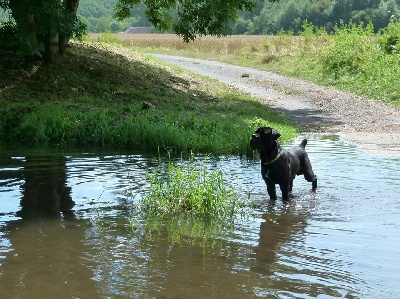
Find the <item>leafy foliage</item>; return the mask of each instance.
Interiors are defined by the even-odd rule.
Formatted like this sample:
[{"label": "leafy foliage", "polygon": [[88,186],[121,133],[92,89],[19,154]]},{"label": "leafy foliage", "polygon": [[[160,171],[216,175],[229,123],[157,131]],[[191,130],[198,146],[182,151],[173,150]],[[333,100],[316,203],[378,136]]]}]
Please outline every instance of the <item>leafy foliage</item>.
[{"label": "leafy foliage", "polygon": [[7,28],[9,34],[3,37],[2,43],[1,48],[9,43],[18,46],[18,51],[24,56],[47,56],[53,51],[52,47],[58,48],[61,45],[60,49],[65,50],[66,41],[73,36],[79,37],[85,32],[85,26],[76,16],[76,12],[68,5],[75,5],[77,0],[62,1],[64,2],[53,0],[29,1],[10,0],[8,1],[0,1],[0,8],[10,12],[10,20],[0,26]]},{"label": "leafy foliage", "polygon": [[[157,1],[147,0],[142,1],[147,7],[146,14],[151,23],[159,30],[163,31],[174,30],[175,33],[183,37],[186,42],[194,40],[196,36],[207,35],[214,35],[221,36],[230,33],[230,23],[236,20],[239,11],[251,11],[257,2],[253,0],[239,0],[217,1],[212,0],[202,1],[168,0]],[[126,18],[130,16],[130,9],[141,2],[138,0],[119,0],[116,9],[116,16],[120,19]],[[268,0],[274,2],[277,0]]]},{"label": "leafy foliage", "polygon": [[[233,18],[228,24],[227,32],[235,34],[275,34],[282,30],[287,31],[291,30],[296,34],[302,32],[302,25],[306,20],[319,27],[323,27],[330,32],[342,19],[345,24],[363,22],[364,24],[373,23],[375,31],[387,26],[392,16],[399,16],[400,0],[368,0],[364,1],[356,0],[337,1],[329,0],[296,0],[274,1],[254,1],[249,11],[243,6],[238,12],[238,18],[232,11],[226,11],[236,4],[229,0],[226,5],[219,5],[224,1],[211,1],[209,6],[202,7],[211,11],[208,17],[218,17],[218,11],[212,12],[216,8],[221,13]],[[165,9],[160,11],[158,15],[150,12],[153,8],[147,6],[139,1],[125,1],[117,7],[118,14],[123,13],[124,20],[120,22],[124,29],[134,26],[151,26],[147,14],[151,15],[152,19],[169,15],[173,22],[177,21],[180,13],[185,13],[189,18],[182,17],[182,24],[191,24],[193,20],[200,22],[203,12],[199,10],[202,6],[179,11],[179,1],[158,1],[163,4]],[[111,24],[116,21],[112,19],[114,12],[113,8],[119,0],[81,0],[79,14],[88,25],[89,31],[94,32],[113,31]],[[173,23],[158,27],[156,22],[155,27],[164,29],[171,32],[174,28]],[[186,1],[185,3],[196,3],[196,1]],[[175,3],[169,6],[164,4]],[[138,4],[130,6],[134,2]]]},{"label": "leafy foliage", "polygon": [[400,55],[400,22],[397,22],[395,18],[392,18],[391,21],[388,26],[382,29],[381,33],[378,37],[378,42],[382,51],[386,54],[395,54]]},{"label": "leafy foliage", "polygon": [[373,35],[373,27],[371,23],[365,28],[362,23],[360,24],[350,23],[348,26],[342,23],[340,26],[335,26],[334,31],[334,43],[324,51],[325,55],[324,66],[327,71],[333,73],[336,79],[343,74],[358,73],[367,56],[371,47],[371,43],[367,39]]},{"label": "leafy foliage", "polygon": [[358,24],[362,22],[365,24],[373,23],[376,31],[388,25],[389,21],[392,16],[399,16],[400,10],[400,1],[396,0],[368,0],[364,1],[356,0],[337,1],[331,0],[321,0],[317,1],[311,0],[288,0],[272,4],[266,1],[257,12],[251,15],[241,13],[241,18],[240,27],[243,33],[254,34],[274,34],[282,30],[287,31],[292,30],[296,35],[302,31],[302,24],[307,21],[319,27],[323,27],[329,32],[333,30],[335,25],[339,24],[341,19],[346,24],[353,22]]},{"label": "leafy foliage", "polygon": [[400,39],[400,23],[393,18],[389,26],[380,31],[377,35],[373,35],[373,28],[371,24],[365,27],[361,24],[357,25],[353,23],[346,25],[336,26],[334,32],[331,36],[331,43],[321,51],[319,58],[322,66],[323,76],[331,84],[374,98],[381,99],[394,104],[399,105],[399,99],[398,95],[400,91],[397,81],[400,74],[400,57],[399,53]]},{"label": "leafy foliage", "polygon": [[118,32],[123,31],[130,27],[135,26],[150,27],[151,25],[145,14],[145,5],[141,3],[132,8],[130,17],[121,21],[115,20],[115,8],[119,0],[80,0],[78,15],[82,22],[86,24],[89,32]]}]

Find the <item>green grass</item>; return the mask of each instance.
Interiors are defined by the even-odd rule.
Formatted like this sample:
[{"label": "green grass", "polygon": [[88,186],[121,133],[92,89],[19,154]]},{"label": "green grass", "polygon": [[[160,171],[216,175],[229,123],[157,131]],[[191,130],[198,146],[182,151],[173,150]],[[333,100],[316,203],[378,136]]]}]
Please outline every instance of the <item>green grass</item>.
[{"label": "green grass", "polygon": [[[242,94],[230,87],[206,78],[190,74],[158,62],[152,58],[129,49],[108,44],[88,44],[74,43],[68,50],[66,57],[57,65],[47,66],[39,63],[16,69],[4,69],[0,75],[0,142],[27,145],[52,145],[74,147],[84,146],[130,148],[139,150],[156,152],[159,148],[174,152],[191,151],[198,153],[225,154],[236,154],[249,153],[248,139],[257,126],[266,125],[275,127],[283,133],[285,143],[299,133],[296,127],[287,122],[285,118],[247,95]],[[148,102],[154,105],[156,109],[143,109],[143,102]]]},{"label": "green grass", "polygon": [[199,242],[203,246],[208,239],[212,240],[219,233],[232,228],[235,221],[239,216],[245,216],[247,209],[245,201],[240,199],[235,188],[226,181],[222,170],[211,171],[207,169],[207,158],[197,159],[192,154],[189,159],[172,160],[169,158],[167,163],[163,163],[160,159],[157,167],[147,173],[148,188],[134,207],[131,225],[135,232],[140,231],[149,238],[159,235],[162,230],[166,230],[169,241],[176,243],[189,242],[193,244]]},{"label": "green grass", "polygon": [[187,161],[182,160],[175,162],[170,160],[164,172],[162,164],[147,174],[147,179],[150,184],[150,188],[141,201],[142,208],[148,213],[159,215],[167,214],[168,215],[184,212],[192,214],[197,217],[202,218],[214,218],[225,219],[234,217],[239,207],[238,202],[238,196],[232,186],[228,186],[223,176],[222,170],[208,171],[206,167],[206,159],[199,163],[193,156]]}]

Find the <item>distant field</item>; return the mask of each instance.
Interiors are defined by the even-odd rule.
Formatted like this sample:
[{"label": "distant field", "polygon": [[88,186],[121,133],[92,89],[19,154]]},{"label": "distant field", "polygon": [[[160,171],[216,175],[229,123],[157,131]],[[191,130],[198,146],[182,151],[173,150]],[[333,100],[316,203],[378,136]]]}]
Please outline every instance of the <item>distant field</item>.
[{"label": "distant field", "polygon": [[221,37],[204,36],[192,42],[188,43],[183,42],[181,38],[173,34],[135,34],[119,33],[115,34],[107,33],[102,33],[98,34],[90,34],[87,40],[109,43],[115,43],[134,48],[149,53],[161,53],[216,60],[239,65],[256,67],[260,69],[269,70],[280,72],[278,60],[291,57],[302,56],[306,50],[309,55],[319,52],[321,48],[325,46],[328,41],[328,38],[316,37],[309,39],[302,36],[281,35],[277,36],[263,35],[236,35]]},{"label": "distant field", "polygon": [[240,35],[221,37],[222,38],[206,36],[200,38],[193,42],[188,43],[183,42],[181,38],[174,34],[132,34],[122,33],[114,34],[94,33],[89,35],[89,40],[106,42],[108,38],[112,42],[118,42],[131,47],[154,48],[169,50],[186,50],[196,52],[206,51],[207,52],[215,52],[223,54],[229,54],[248,49],[255,45],[259,45],[261,47],[266,40],[266,36],[256,35]]}]

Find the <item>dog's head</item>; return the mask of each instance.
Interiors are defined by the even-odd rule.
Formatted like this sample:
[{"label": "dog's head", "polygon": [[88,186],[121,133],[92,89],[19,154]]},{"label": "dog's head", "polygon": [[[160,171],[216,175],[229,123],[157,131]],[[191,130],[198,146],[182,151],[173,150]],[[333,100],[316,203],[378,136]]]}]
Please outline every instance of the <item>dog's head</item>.
[{"label": "dog's head", "polygon": [[262,152],[267,151],[274,147],[276,144],[276,140],[281,136],[279,132],[274,129],[270,127],[259,127],[252,136],[250,140],[250,145],[253,150],[257,150],[258,152]]}]

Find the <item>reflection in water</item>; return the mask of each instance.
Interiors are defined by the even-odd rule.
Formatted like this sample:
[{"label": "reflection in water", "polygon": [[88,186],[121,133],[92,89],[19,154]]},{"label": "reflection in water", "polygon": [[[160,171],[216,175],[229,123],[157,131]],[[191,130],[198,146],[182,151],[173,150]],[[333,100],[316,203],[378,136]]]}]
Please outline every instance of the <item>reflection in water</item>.
[{"label": "reflection in water", "polygon": [[21,202],[21,211],[17,214],[22,217],[39,213],[43,213],[57,215],[61,212],[68,213],[75,204],[71,197],[71,188],[67,186],[66,162],[66,158],[62,156],[57,156],[53,155],[48,157],[38,156],[27,156],[25,160],[24,171],[25,184],[22,186],[23,190],[23,194]]},{"label": "reflection in water", "polygon": [[0,298],[98,298],[95,283],[92,279],[94,263],[86,258],[83,254],[86,250],[84,243],[85,231],[92,225],[86,221],[62,221],[52,218],[13,222],[8,224],[6,230],[6,237],[12,245],[0,264]]},{"label": "reflection in water", "polygon": [[[205,238],[207,228],[185,223],[180,219],[156,223],[159,233],[149,236],[141,223],[142,219],[135,219],[136,231],[131,231],[132,197],[147,187],[145,179],[146,170],[157,165],[157,157],[147,158],[141,155],[107,155],[71,154],[67,156],[0,153],[0,298],[42,298],[45,293],[50,298],[265,298],[399,298],[400,214],[400,200],[398,193],[399,159],[367,155],[351,145],[310,135],[308,149],[309,155],[320,181],[320,187],[315,195],[306,181],[294,180],[294,200],[287,207],[279,200],[273,204],[267,202],[266,188],[259,176],[259,162],[235,157],[221,157],[210,162],[208,166],[213,170],[221,167],[234,186],[257,207],[248,218],[237,219],[232,230],[214,229],[211,237]],[[63,215],[63,217],[47,217],[43,215]]]},{"label": "reflection in water", "polygon": [[265,275],[272,275],[275,271],[274,267],[278,257],[279,248],[289,240],[298,234],[307,224],[307,215],[292,213],[288,207],[282,210],[277,210],[271,205],[268,210],[268,212],[262,215],[263,220],[260,225],[260,236],[258,245],[255,249],[255,258],[261,263],[258,263],[266,268],[257,268],[256,271]]},{"label": "reflection in water", "polygon": [[[71,197],[71,188],[67,186],[66,160],[65,156],[51,155],[47,156],[37,155],[29,155],[22,159],[15,159],[20,162],[22,176],[17,175],[25,180],[20,186],[22,195],[20,202],[20,210],[16,212],[17,216],[27,220],[9,222],[2,230],[2,239],[6,238],[11,248],[2,251],[6,254],[0,261],[0,290],[1,298],[58,298],[61,294],[68,298],[98,297],[95,282],[91,279],[93,263],[82,256],[85,251],[84,240],[85,230],[92,225],[86,221],[78,221],[74,219],[72,210],[74,203]],[[64,215],[63,221],[59,218],[60,212]]]},{"label": "reflection in water", "polygon": [[307,246],[307,226],[313,199],[309,198],[310,202],[304,203],[300,207],[293,204],[282,208],[270,205],[267,212],[262,215],[263,221],[260,226],[260,234],[259,243],[254,249],[257,262],[253,267],[254,271],[261,274],[270,281],[270,286],[261,288],[258,293],[264,297],[275,295],[278,297],[287,296],[296,298],[301,297],[305,294],[314,298],[322,294],[328,297],[335,298],[346,296],[346,298],[354,298],[357,291],[352,285],[363,283],[356,280],[350,272],[342,270],[341,262],[329,257],[329,249],[325,251]]}]

